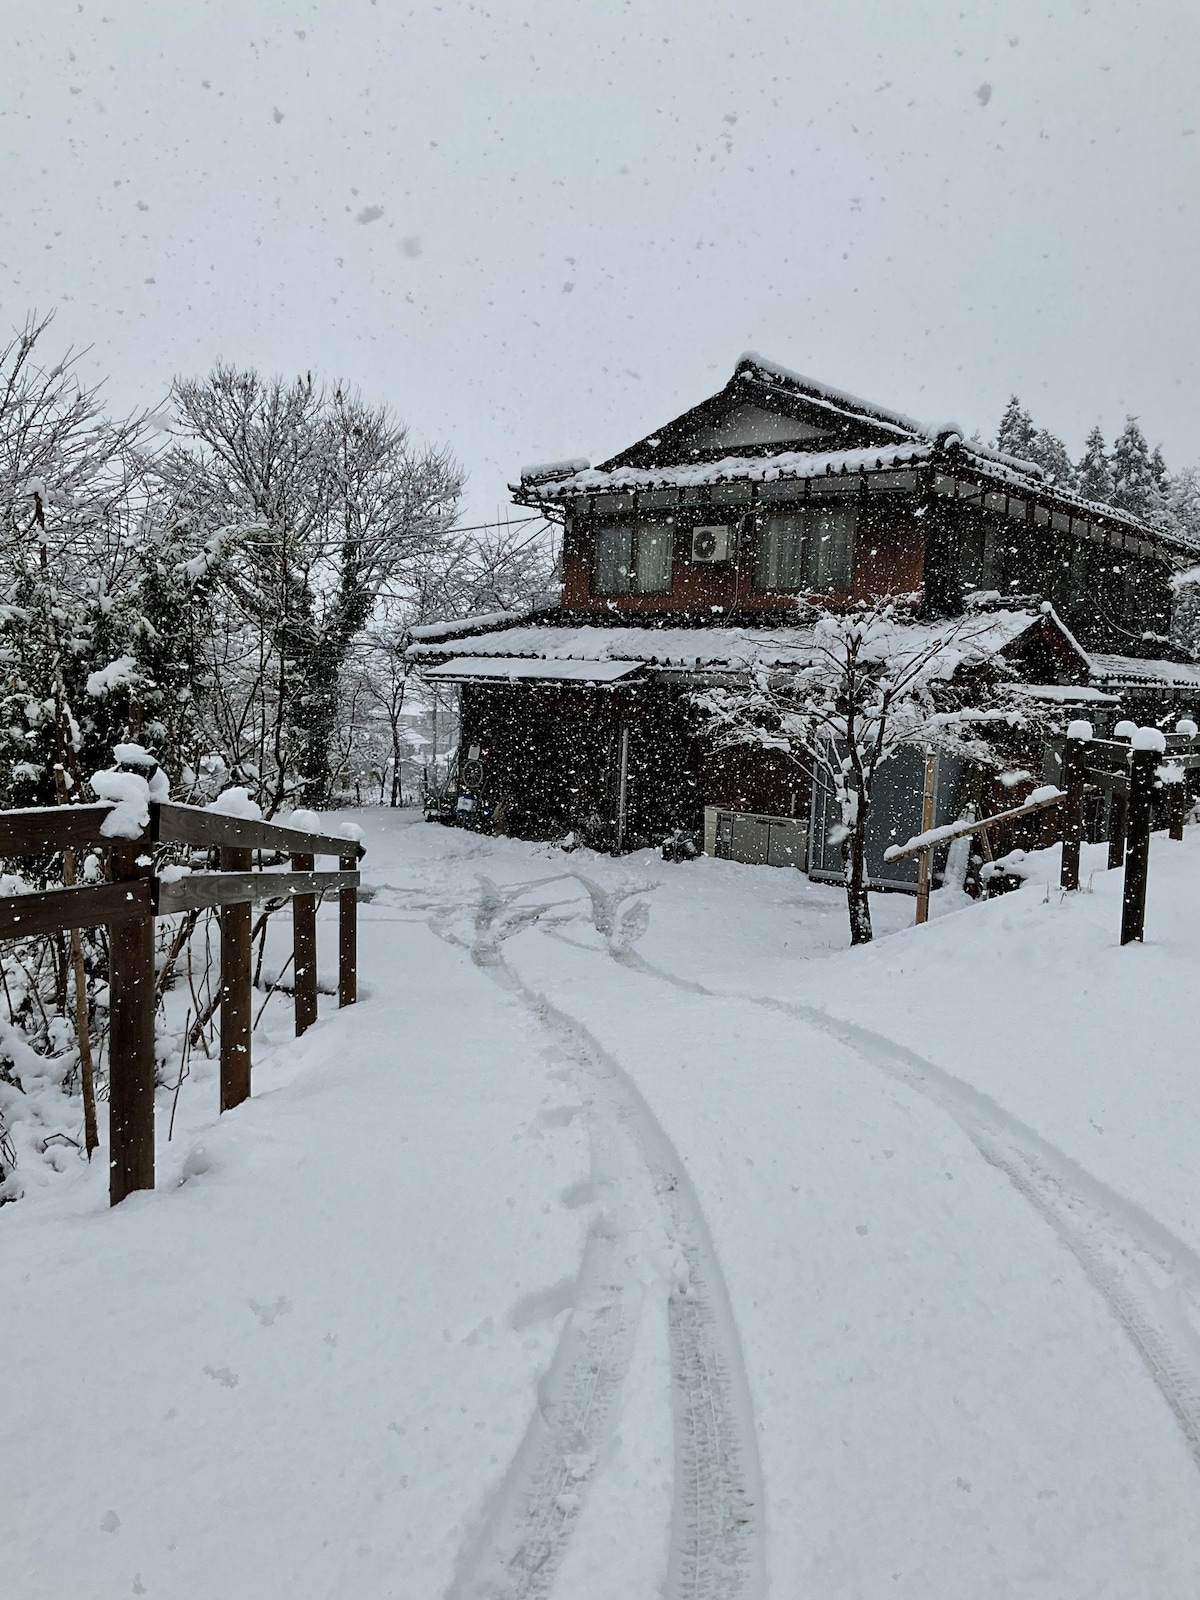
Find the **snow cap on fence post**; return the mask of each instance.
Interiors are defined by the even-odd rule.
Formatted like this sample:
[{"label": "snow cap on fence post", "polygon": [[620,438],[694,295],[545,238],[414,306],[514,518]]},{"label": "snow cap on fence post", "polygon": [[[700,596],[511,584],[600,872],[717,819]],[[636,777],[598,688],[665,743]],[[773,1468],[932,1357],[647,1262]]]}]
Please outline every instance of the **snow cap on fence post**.
[{"label": "snow cap on fence post", "polygon": [[1137,724],[1127,719],[1117,723],[1114,728],[1114,737],[1120,739],[1132,739],[1137,731]]},{"label": "snow cap on fence post", "polygon": [[1131,740],[1132,748],[1136,751],[1152,751],[1158,753],[1166,752],[1166,736],[1160,729],[1152,727],[1140,727],[1134,733]]},{"label": "snow cap on fence post", "polygon": [[1093,725],[1087,720],[1079,719],[1071,722],[1068,727],[1066,737],[1073,740],[1084,741],[1091,741],[1094,736]]},{"label": "snow cap on fence post", "polygon": [[1178,735],[1190,738],[1196,738],[1200,730],[1191,718],[1182,718],[1176,724],[1175,731]]}]

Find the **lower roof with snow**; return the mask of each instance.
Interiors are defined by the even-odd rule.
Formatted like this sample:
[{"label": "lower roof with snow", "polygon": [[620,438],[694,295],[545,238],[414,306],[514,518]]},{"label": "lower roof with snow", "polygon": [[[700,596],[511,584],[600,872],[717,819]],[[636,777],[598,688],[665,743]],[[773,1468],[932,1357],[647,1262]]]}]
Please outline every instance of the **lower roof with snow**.
[{"label": "lower roof with snow", "polygon": [[[702,627],[696,628],[533,625],[500,629],[472,636],[455,635],[438,642],[414,642],[406,654],[436,680],[525,680],[533,678],[583,682],[613,682],[629,676],[638,668],[682,672],[709,670],[743,672],[761,668],[800,668],[810,663],[819,645],[812,624],[787,627]],[[897,622],[876,632],[882,648],[910,654],[944,642],[947,652],[940,676],[950,677],[959,666],[1003,652],[1034,628],[1055,623],[1046,613],[1014,609],[933,622]]]},{"label": "lower roof with snow", "polygon": [[1091,676],[1099,684],[1107,688],[1200,690],[1200,663],[1136,658],[1097,652],[1090,652]]}]

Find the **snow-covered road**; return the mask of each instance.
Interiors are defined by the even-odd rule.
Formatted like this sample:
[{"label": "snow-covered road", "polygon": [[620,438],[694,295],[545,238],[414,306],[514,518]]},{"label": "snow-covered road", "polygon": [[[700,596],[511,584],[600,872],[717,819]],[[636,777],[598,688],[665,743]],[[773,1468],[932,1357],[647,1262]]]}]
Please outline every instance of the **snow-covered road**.
[{"label": "snow-covered road", "polygon": [[[175,1142],[160,1149],[161,1189],[107,1213],[98,1173],[68,1173],[0,1213],[0,1265],[13,1288],[0,1397],[0,1545],[19,1600],[127,1595],[279,1597],[696,1597],[1190,1599],[1200,1587],[1200,1177],[1193,1171],[1200,1103],[1180,976],[1194,961],[1200,842],[1189,838],[1152,886],[1150,945],[1116,952],[1111,880],[1063,905],[1032,890],[845,953],[840,897],[792,873],[709,861],[671,867],[647,854],[613,861],[366,814],[370,900],[362,908],[363,1003],[293,1042],[269,1012],[252,1102],[217,1123],[210,1067],[184,1085]],[[1086,992],[1136,971],[1106,1023]],[[883,932],[908,922],[912,903],[895,897],[875,907]]]}]

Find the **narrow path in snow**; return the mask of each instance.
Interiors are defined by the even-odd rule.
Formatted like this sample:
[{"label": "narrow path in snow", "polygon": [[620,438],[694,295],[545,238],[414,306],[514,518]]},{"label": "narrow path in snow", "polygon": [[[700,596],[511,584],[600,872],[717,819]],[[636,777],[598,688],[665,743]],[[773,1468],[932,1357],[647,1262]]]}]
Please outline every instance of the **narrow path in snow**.
[{"label": "narrow path in snow", "polygon": [[930,1100],[952,1118],[986,1162],[999,1170],[1058,1235],[1131,1340],[1158,1391],[1174,1415],[1196,1466],[1200,1470],[1200,1256],[1148,1213],[1101,1182],[982,1092],[888,1037],[836,1017],[818,1007],[733,991],[714,990],[655,965],[618,940],[608,939],[608,954],[629,970],[688,992],[724,1001],[734,1000],[793,1015],[851,1048],[878,1069]]},{"label": "narrow path in snow", "polygon": [[[577,1069],[592,1102],[593,1174],[606,1207],[588,1235],[576,1297],[529,1428],[477,1537],[463,1555],[449,1600],[511,1600],[548,1595],[591,1483],[630,1360],[636,1323],[638,1232],[653,1232],[671,1261],[668,1318],[675,1443],[675,1481],[665,1600],[758,1600],[765,1592],[763,1497],[754,1420],[732,1308],[701,1207],[678,1154],[628,1075],[582,1023],[527,987],[503,954],[502,943],[551,912],[552,904],[516,906],[519,896],[573,873],[501,890],[481,877],[472,938],[464,941],[450,930],[451,914],[434,917],[433,931],[468,948],[476,964],[519,1001]],[[635,938],[645,925],[638,907],[621,919],[620,900],[581,879],[592,898],[593,922],[608,936]]]}]

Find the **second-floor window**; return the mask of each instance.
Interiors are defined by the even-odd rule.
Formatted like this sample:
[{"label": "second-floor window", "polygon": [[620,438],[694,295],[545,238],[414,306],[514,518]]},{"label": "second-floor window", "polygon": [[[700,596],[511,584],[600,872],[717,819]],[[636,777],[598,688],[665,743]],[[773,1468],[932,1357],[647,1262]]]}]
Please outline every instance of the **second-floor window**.
[{"label": "second-floor window", "polygon": [[835,592],[848,589],[851,583],[854,538],[857,513],[853,507],[814,507],[789,515],[764,518],[759,524],[756,569],[756,586],[760,591]]},{"label": "second-floor window", "polygon": [[671,561],[674,525],[627,521],[596,525],[594,533],[593,593],[602,596],[667,593],[671,588]]}]

